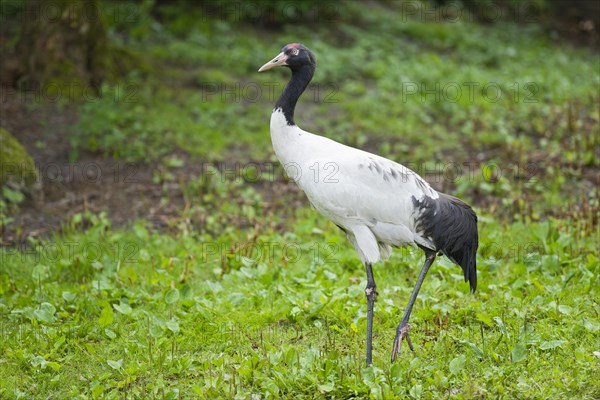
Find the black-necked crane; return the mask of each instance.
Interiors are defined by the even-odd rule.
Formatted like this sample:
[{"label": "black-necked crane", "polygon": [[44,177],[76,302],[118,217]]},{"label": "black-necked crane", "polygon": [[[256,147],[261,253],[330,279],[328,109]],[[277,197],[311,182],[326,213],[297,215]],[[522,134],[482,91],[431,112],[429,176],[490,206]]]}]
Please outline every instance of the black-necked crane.
[{"label": "black-necked crane", "polygon": [[[398,326],[393,344],[391,360],[395,361],[403,338],[407,341],[409,348],[414,351],[409,334],[409,318],[422,283],[437,255],[443,255],[462,268],[465,281],[469,281],[471,290],[475,291],[477,282],[476,253],[478,246],[477,215],[469,206],[457,198],[438,192],[413,171],[393,161],[302,130],[294,123],[294,112],[297,101],[311,80],[316,68],[316,59],[313,53],[301,44],[293,43],[285,46],[279,54],[260,68],[259,72],[281,66],[289,67],[292,72],[291,78],[275,105],[270,122],[270,133],[275,154],[285,169],[292,166],[295,172],[289,175],[306,195],[314,208],[342,229],[355,248],[366,269],[367,281],[365,292],[368,306],[367,317],[366,362],[372,365],[372,345],[373,311],[377,293],[371,264],[388,258],[393,247],[415,246],[425,251],[425,260],[401,321]],[[314,167],[329,168],[328,173],[315,180]]]}]

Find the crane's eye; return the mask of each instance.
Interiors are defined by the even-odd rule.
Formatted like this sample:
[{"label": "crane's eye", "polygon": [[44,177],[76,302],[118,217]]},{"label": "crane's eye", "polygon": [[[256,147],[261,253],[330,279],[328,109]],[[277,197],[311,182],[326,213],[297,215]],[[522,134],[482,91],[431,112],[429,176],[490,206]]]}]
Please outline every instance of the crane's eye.
[{"label": "crane's eye", "polygon": [[299,49],[295,48],[291,50],[291,54],[295,56],[299,54]]}]

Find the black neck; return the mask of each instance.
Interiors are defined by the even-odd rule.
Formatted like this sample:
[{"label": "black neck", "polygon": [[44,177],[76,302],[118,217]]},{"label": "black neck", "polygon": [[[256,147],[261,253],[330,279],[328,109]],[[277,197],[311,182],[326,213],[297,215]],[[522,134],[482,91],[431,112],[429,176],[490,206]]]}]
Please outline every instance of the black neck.
[{"label": "black neck", "polygon": [[311,80],[315,71],[315,65],[304,65],[301,67],[292,69],[292,76],[275,105],[275,109],[281,109],[286,119],[288,125],[295,125],[293,120],[295,107],[299,98],[304,91]]}]

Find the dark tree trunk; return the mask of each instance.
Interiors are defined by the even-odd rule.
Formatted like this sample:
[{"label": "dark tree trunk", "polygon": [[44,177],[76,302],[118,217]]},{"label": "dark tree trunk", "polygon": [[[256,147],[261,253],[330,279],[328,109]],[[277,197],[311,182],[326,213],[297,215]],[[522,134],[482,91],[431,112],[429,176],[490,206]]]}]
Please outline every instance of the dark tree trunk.
[{"label": "dark tree trunk", "polygon": [[21,87],[47,89],[48,85],[80,85],[84,88],[90,87],[97,88],[110,74],[112,65],[108,47],[105,26],[97,0],[55,0],[48,2],[41,0],[27,0],[22,31],[18,47],[21,75],[19,82]]}]

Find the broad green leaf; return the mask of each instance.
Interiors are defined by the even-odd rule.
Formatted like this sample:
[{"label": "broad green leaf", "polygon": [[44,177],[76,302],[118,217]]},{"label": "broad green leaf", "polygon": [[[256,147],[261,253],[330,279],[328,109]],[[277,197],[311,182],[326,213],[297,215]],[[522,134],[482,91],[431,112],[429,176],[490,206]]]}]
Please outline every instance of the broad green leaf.
[{"label": "broad green leaf", "polygon": [[122,314],[129,315],[131,314],[133,310],[132,309],[127,303],[121,303],[119,304],[113,304],[113,308]]},{"label": "broad green leaf", "polygon": [[166,324],[167,328],[175,334],[179,333],[180,332],[180,328],[178,323],[177,321],[172,319],[172,320],[166,322]]},{"label": "broad green leaf", "polygon": [[77,296],[77,294],[69,291],[63,291],[62,294],[63,299],[68,302],[72,302]]},{"label": "broad green leaf", "polygon": [[391,367],[390,372],[391,377],[395,380],[401,380],[403,375],[403,367],[401,363],[395,362],[397,363],[393,363]]},{"label": "broad green leaf", "polygon": [[521,361],[525,359],[527,355],[527,350],[525,344],[524,344],[520,342],[513,347],[512,354],[512,359],[513,363],[516,363]]},{"label": "broad green leaf", "polygon": [[543,350],[553,349],[560,346],[567,341],[564,340],[554,340],[550,341],[546,341],[544,342],[540,345],[540,349]]},{"label": "broad green leaf", "polygon": [[482,357],[484,356],[484,353],[482,349],[480,348],[474,343],[468,340],[459,340],[460,342],[468,346],[477,356]]},{"label": "broad green leaf", "polygon": [[598,322],[586,320],[584,320],[582,324],[586,329],[592,332],[596,332],[600,330],[600,323]]},{"label": "broad green leaf", "polygon": [[36,284],[37,283],[43,281],[49,276],[49,267],[47,266],[38,264],[33,268],[32,273],[32,278]]},{"label": "broad green leaf", "polygon": [[271,379],[266,379],[262,384],[263,389],[265,389],[269,392],[273,394],[275,394],[279,393],[279,388],[275,381]]},{"label": "broad green leaf", "polygon": [[186,284],[182,286],[180,293],[181,299],[186,300],[188,300],[192,298],[193,296],[193,291],[190,285]]},{"label": "broad green leaf", "polygon": [[497,316],[493,318],[494,321],[500,330],[500,332],[509,338],[510,338],[510,334],[506,328],[503,321],[500,317]]},{"label": "broad green leaf", "polygon": [[246,267],[252,267],[256,262],[256,260],[254,259],[242,256],[241,258],[242,264]]},{"label": "broad green leaf", "polygon": [[422,384],[418,383],[411,387],[409,394],[414,398],[419,399],[422,397],[423,393],[423,388]]},{"label": "broad green leaf", "polygon": [[100,316],[98,320],[99,325],[102,327],[106,327],[112,323],[113,321],[114,314],[112,308],[109,303],[102,310]]},{"label": "broad green leaf", "polygon": [[466,358],[464,354],[460,356],[455,358],[450,362],[449,367],[450,372],[452,375],[456,375],[463,370]]},{"label": "broad green leaf", "polygon": [[46,365],[47,366],[51,368],[56,372],[60,372],[61,365],[59,363],[55,362],[47,362]]},{"label": "broad green leaf", "polygon": [[477,313],[476,316],[480,321],[491,327],[493,323],[492,319],[491,318],[488,314],[482,313]]},{"label": "broad green leaf", "polygon": [[122,366],[123,359],[120,359],[116,361],[112,360],[107,360],[107,364],[112,368],[116,370],[120,370]]},{"label": "broad green leaf", "polygon": [[100,398],[103,393],[104,393],[104,389],[103,385],[99,384],[93,388],[92,391],[92,396],[95,398]]},{"label": "broad green leaf", "polygon": [[324,274],[328,280],[336,281],[337,279],[337,274],[334,273],[327,270],[324,270]]},{"label": "broad green leaf", "polygon": [[171,288],[165,295],[165,300],[167,304],[172,304],[178,301],[180,296],[180,294],[177,288]]},{"label": "broad green leaf", "polygon": [[36,356],[32,359],[30,360],[30,364],[35,367],[42,366],[40,367],[44,367],[46,365],[46,361],[44,357],[37,355],[39,356]]},{"label": "broad green leaf", "polygon": [[44,302],[34,311],[34,316],[38,321],[48,323],[54,323],[55,319],[54,315],[57,309],[50,303]]},{"label": "broad green leaf", "polygon": [[322,392],[330,392],[334,390],[335,389],[335,385],[332,383],[326,383],[328,384],[323,384],[318,386],[318,390]]},{"label": "broad green leaf", "polygon": [[558,307],[558,311],[562,314],[569,315],[571,314],[573,310],[572,307],[571,307],[567,305],[559,305]]}]

